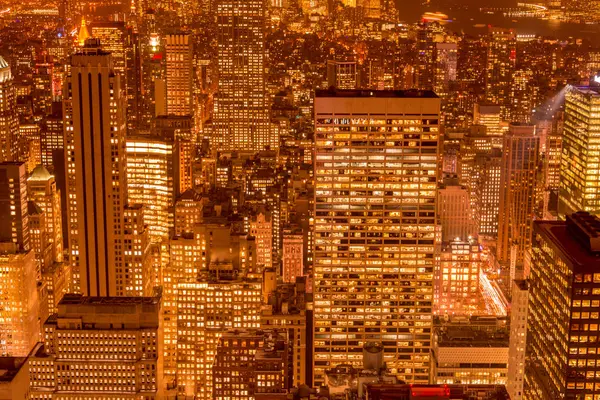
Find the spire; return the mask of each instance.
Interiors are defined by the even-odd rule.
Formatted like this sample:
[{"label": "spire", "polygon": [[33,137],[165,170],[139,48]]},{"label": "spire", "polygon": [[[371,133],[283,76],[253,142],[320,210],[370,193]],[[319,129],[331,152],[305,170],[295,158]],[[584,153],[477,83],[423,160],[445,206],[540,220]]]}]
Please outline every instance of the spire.
[{"label": "spire", "polygon": [[12,77],[11,70],[9,65],[1,55],[0,58],[0,83],[10,80]]},{"label": "spire", "polygon": [[90,34],[87,28],[87,24],[84,16],[82,16],[80,30],[79,28],[78,39],[79,46],[84,46],[86,39],[90,38]]}]

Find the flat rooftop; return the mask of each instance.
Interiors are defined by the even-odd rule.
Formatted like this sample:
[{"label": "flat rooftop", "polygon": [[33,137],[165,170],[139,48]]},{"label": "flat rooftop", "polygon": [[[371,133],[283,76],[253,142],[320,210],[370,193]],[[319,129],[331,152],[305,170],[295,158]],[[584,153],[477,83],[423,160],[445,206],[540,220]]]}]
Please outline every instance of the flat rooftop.
[{"label": "flat rooftop", "polygon": [[81,295],[73,294],[65,294],[59,304],[60,305],[120,305],[143,304],[157,304],[161,301],[159,297],[85,297]]},{"label": "flat rooftop", "polygon": [[590,251],[580,240],[578,240],[568,228],[566,222],[562,221],[534,221],[534,231],[545,237],[559,254],[562,259],[569,264],[574,272],[584,273],[587,272],[592,273],[600,271],[600,253]]},{"label": "flat rooftop", "polygon": [[573,86],[574,89],[583,94],[595,96],[600,96],[600,86]]},{"label": "flat rooftop", "polygon": [[379,98],[439,98],[432,90],[418,90],[414,89],[408,90],[369,90],[347,89],[339,89],[331,88],[329,89],[317,89],[315,93],[315,97],[320,98]]},{"label": "flat rooftop", "polygon": [[459,327],[455,325],[444,330],[438,329],[438,347],[480,347],[484,348],[495,347],[508,347],[509,343],[509,336],[507,331],[502,329],[498,329],[494,331],[487,331],[467,326]]},{"label": "flat rooftop", "polygon": [[369,400],[408,400],[413,399],[444,400],[511,400],[504,385],[462,385],[458,384],[434,385],[406,384],[369,384],[365,385]]}]

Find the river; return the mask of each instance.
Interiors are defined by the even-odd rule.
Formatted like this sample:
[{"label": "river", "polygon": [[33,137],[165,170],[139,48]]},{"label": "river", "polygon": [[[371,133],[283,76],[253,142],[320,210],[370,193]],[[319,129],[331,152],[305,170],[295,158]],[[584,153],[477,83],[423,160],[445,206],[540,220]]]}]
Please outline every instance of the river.
[{"label": "river", "polygon": [[518,0],[430,0],[429,4],[424,5],[422,0],[397,0],[401,20],[412,22],[418,20],[423,13],[428,11],[435,12],[439,11],[447,14],[452,21],[446,26],[454,31],[472,34],[482,33],[486,31],[485,26],[490,25],[515,29],[518,34],[533,34],[562,39],[566,39],[570,37],[586,39],[597,45],[600,41],[600,24],[590,25],[560,22],[555,20],[545,20],[533,18],[522,18],[516,19],[511,17],[507,18],[501,13],[487,14],[480,11],[480,7],[515,7]]}]

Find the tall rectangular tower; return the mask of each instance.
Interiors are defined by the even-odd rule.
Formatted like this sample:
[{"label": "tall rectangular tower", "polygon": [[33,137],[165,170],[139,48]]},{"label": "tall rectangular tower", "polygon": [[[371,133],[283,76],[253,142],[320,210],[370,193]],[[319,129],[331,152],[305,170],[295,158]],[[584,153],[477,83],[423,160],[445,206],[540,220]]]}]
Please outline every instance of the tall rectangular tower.
[{"label": "tall rectangular tower", "polygon": [[122,84],[122,88],[125,92],[127,104],[127,119],[128,129],[132,130],[136,125],[139,118],[138,111],[138,105],[140,101],[140,85],[141,75],[139,55],[139,47],[136,33],[122,21],[114,22],[93,22],[90,27],[92,37],[99,39],[103,50],[110,52],[113,58],[113,66],[116,72],[121,76]]},{"label": "tall rectangular tower", "polygon": [[486,102],[502,106],[504,116],[507,115],[512,79],[516,61],[516,35],[513,30],[498,28],[490,28],[490,33],[488,43],[487,61],[486,70]]},{"label": "tall rectangular tower", "polygon": [[27,178],[26,163],[10,162],[0,163],[0,242],[10,242],[14,243],[19,251],[27,252],[30,248],[30,241],[27,200],[28,202]]},{"label": "tall rectangular tower", "polygon": [[165,40],[166,60],[166,100],[167,98],[166,110],[168,115],[175,115],[179,116],[192,115],[193,109],[192,97],[193,85],[192,43],[190,34],[179,33],[175,34],[167,35]]},{"label": "tall rectangular tower", "polygon": [[600,219],[584,211],[567,216],[565,221],[536,221],[534,225],[534,235],[531,258],[531,272],[528,278],[529,288],[529,302],[527,320],[527,333],[523,398],[530,400],[594,398],[600,396],[600,377],[596,376],[600,359],[598,352],[598,308],[600,304],[600,247],[598,239],[600,235]]},{"label": "tall rectangular tower", "polygon": [[223,0],[217,5],[219,87],[214,100],[213,129],[213,145],[222,149],[244,151],[260,151],[270,143],[269,138],[270,133],[269,114],[265,84],[265,0]]},{"label": "tall rectangular tower", "polygon": [[504,136],[502,162],[500,178],[500,201],[498,218],[498,227],[497,258],[499,262],[511,265],[511,275],[517,265],[522,265],[524,258],[524,254],[531,242],[532,228],[534,217],[534,209],[539,148],[539,139],[534,125],[518,124],[510,124],[508,133]]},{"label": "tall rectangular tower", "polygon": [[563,215],[582,210],[594,213],[600,211],[600,187],[598,181],[600,175],[597,168],[600,158],[596,151],[591,151],[598,141],[594,136],[600,129],[600,119],[593,117],[600,112],[600,88],[584,87],[572,87],[566,92],[563,132],[562,155],[560,174],[559,205],[559,213]]},{"label": "tall rectangular tower", "polygon": [[332,90],[315,92],[315,159],[314,286],[314,366],[315,382],[322,383],[325,377],[325,370],[342,363],[361,365],[363,344],[370,342],[382,342],[386,361],[395,361],[394,371],[405,381],[428,383],[429,376],[432,318],[434,251],[436,244],[436,193],[439,169],[439,118],[440,100],[432,91],[383,91]]},{"label": "tall rectangular tower", "polygon": [[16,141],[18,137],[19,121],[16,107],[17,105],[17,96],[13,78],[9,64],[0,56],[0,161],[11,161],[15,160],[15,155],[17,150],[16,145]]},{"label": "tall rectangular tower", "polygon": [[64,105],[65,125],[65,139],[69,227],[69,245],[73,270],[74,290],[90,296],[117,296],[117,274],[123,271],[123,253],[122,242],[124,206],[126,202],[126,192],[124,148],[125,130],[125,98],[121,90],[121,78],[114,73],[111,54],[100,49],[98,39],[88,39],[81,52],[73,55],[71,62],[71,74],[66,81]]}]

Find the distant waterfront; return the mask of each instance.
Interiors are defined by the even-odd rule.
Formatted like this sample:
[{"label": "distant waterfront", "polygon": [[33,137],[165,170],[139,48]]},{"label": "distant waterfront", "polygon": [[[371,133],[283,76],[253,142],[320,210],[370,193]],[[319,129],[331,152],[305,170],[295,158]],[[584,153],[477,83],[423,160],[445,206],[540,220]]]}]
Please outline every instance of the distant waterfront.
[{"label": "distant waterfront", "polygon": [[410,22],[418,20],[425,11],[440,11],[448,15],[453,21],[447,25],[451,30],[474,34],[485,32],[485,26],[491,25],[515,29],[520,34],[534,34],[564,39],[571,37],[587,39],[596,43],[600,38],[600,24],[592,25],[565,23],[553,20],[545,20],[530,18],[521,18],[517,19],[504,17],[501,13],[487,14],[480,12],[480,7],[515,7],[518,0],[431,0],[429,5],[423,5],[421,0],[398,0],[401,19]]}]

